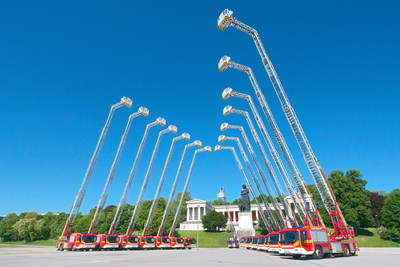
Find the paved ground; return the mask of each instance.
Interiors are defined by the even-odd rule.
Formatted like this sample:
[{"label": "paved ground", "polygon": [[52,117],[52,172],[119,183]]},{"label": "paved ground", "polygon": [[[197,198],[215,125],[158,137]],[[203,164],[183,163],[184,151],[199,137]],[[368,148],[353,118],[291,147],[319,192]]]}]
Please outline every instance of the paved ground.
[{"label": "paved ground", "polygon": [[346,258],[342,257],[330,258],[319,260],[315,260],[305,259],[295,260],[290,257],[283,257],[263,252],[253,251],[242,249],[230,249],[224,248],[216,249],[168,250],[146,251],[123,251],[93,252],[56,252],[55,249],[47,247],[0,247],[0,266],[86,266],[94,266],[98,267],[105,266],[109,267],[116,266],[147,266],[170,267],[221,266],[311,266],[348,266],[355,267],[360,266],[364,267],[369,266],[400,266],[400,248],[361,248],[360,255]]}]

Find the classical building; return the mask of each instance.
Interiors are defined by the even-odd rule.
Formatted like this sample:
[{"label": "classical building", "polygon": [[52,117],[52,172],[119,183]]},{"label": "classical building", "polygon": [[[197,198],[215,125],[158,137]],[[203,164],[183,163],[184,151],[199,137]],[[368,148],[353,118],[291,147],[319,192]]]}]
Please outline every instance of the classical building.
[{"label": "classical building", "polygon": [[[226,205],[221,205],[213,206],[205,200],[200,200],[196,198],[187,202],[187,221],[180,224],[180,230],[204,230],[201,219],[203,216],[214,210],[223,214],[228,220],[228,211]],[[238,226],[239,214],[239,205],[228,205],[228,207],[234,226]],[[250,210],[252,214],[253,225],[256,225],[261,217],[256,204],[251,204]],[[297,211],[294,204],[290,197],[286,197],[286,200],[289,204],[294,212],[298,212]],[[286,216],[284,209],[282,204],[278,203],[279,207],[282,211],[283,215]],[[271,203],[270,206],[271,210],[275,210]],[[265,210],[265,206],[261,205],[262,209]]]}]

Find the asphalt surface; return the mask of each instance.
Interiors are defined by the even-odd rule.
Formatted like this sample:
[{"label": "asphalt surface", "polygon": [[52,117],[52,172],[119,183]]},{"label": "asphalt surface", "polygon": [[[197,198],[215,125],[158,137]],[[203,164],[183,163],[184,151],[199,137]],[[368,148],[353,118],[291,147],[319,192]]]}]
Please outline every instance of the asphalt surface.
[{"label": "asphalt surface", "polygon": [[87,266],[94,266],[98,267],[107,266],[148,266],[169,267],[220,266],[314,266],[348,266],[355,267],[360,266],[364,267],[369,266],[400,266],[400,248],[362,248],[358,256],[345,257],[325,258],[320,260],[306,259],[295,260],[290,257],[285,257],[264,252],[254,251],[243,249],[232,249],[224,248],[212,249],[210,248],[186,250],[167,250],[145,251],[122,251],[62,252],[57,252],[54,248],[44,247],[0,247],[0,266]]}]

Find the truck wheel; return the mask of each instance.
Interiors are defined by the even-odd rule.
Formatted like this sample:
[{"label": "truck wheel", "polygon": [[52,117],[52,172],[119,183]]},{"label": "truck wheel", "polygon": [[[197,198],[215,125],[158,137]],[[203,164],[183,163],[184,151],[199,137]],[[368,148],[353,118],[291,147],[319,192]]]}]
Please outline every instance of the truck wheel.
[{"label": "truck wheel", "polygon": [[323,250],[321,246],[316,246],[315,249],[314,253],[314,257],[315,259],[319,259],[323,258],[324,254]]},{"label": "truck wheel", "polygon": [[344,257],[348,257],[350,254],[350,250],[348,246],[349,245],[344,245],[343,248],[343,255]]},{"label": "truck wheel", "polygon": [[292,257],[295,259],[300,259],[301,257],[301,255],[293,255]]}]

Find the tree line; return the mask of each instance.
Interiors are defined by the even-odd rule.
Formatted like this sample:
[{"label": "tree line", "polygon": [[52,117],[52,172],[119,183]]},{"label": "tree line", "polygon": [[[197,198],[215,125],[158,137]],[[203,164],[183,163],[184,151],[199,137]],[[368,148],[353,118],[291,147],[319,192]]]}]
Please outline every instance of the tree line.
[{"label": "tree line", "polygon": [[[0,222],[0,237],[2,241],[23,241],[28,242],[37,240],[58,239],[64,228],[68,215],[62,212],[58,213],[49,212],[43,215],[35,212],[25,212],[18,215],[14,213],[6,215]],[[108,233],[112,221],[115,215],[117,207],[114,205],[109,205],[103,210],[98,227],[98,233]],[[166,199],[160,197],[158,203],[151,226],[149,230],[149,234],[153,235],[157,234],[166,206]],[[152,200],[144,200],[136,223],[135,232],[142,234],[152,203]],[[96,208],[94,208],[86,215],[79,214],[73,229],[74,232],[87,232],[94,215]],[[123,211],[117,231],[117,234],[126,234],[127,230],[135,205],[126,204]],[[172,203],[171,208],[164,231],[168,234],[174,218],[182,193],[178,193]],[[185,195],[185,199],[179,219],[178,224],[182,222],[186,221],[186,201],[191,200],[191,196],[188,191]]]}]

